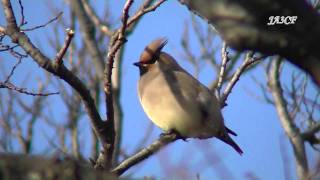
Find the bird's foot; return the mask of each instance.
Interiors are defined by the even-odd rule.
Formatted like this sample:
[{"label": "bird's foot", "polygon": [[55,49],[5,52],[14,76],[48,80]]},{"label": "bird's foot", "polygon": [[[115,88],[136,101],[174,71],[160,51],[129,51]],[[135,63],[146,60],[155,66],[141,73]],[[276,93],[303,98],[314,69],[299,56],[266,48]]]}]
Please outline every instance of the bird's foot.
[{"label": "bird's foot", "polygon": [[161,133],[160,136],[161,137],[168,135],[174,135],[178,138],[176,139],[182,139],[183,141],[187,141],[187,138],[182,136],[180,133],[175,130],[171,129],[173,130],[170,130],[166,132]]}]

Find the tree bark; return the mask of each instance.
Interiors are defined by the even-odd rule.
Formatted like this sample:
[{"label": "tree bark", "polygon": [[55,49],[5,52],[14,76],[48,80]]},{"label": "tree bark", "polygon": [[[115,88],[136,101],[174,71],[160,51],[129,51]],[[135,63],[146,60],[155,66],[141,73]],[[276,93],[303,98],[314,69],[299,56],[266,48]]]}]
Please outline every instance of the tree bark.
[{"label": "tree bark", "polygon": [[[224,40],[228,46],[240,51],[251,50],[263,53],[269,55],[280,55],[307,72],[311,75],[315,83],[320,87],[320,53],[319,48],[320,32],[320,18],[316,11],[306,1],[300,0],[245,0],[213,0],[199,0],[195,1],[189,0],[180,0],[178,1],[187,6],[190,10],[207,20],[209,24],[213,25]],[[276,24],[271,26],[267,25],[270,16],[297,16],[297,21],[293,24],[288,25],[280,24]]]},{"label": "tree bark", "polygon": [[18,180],[28,180],[41,179],[52,180],[57,179],[61,180],[80,179],[118,179],[113,175],[105,171],[101,171],[91,168],[89,164],[82,162],[66,158],[64,159],[55,158],[51,159],[47,159],[42,157],[8,154],[0,154],[0,179],[5,180],[9,180],[13,179]]},{"label": "tree bark", "polygon": [[296,163],[297,175],[300,180],[306,180],[310,179],[310,177],[307,158],[305,150],[304,140],[298,128],[294,123],[294,120],[290,117],[289,112],[287,108],[287,103],[283,95],[283,91],[279,79],[279,75],[280,59],[275,59],[277,60],[273,60],[271,70],[269,73],[269,84],[274,101],[275,105],[281,124],[291,143],[292,147],[294,151],[295,163]]}]

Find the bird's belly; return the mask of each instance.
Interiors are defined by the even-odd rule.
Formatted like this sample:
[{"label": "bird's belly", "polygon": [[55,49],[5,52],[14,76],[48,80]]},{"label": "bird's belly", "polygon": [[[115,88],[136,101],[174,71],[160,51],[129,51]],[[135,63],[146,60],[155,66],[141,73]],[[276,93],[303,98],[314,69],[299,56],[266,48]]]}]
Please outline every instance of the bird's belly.
[{"label": "bird's belly", "polygon": [[[201,118],[200,110],[193,107],[193,103],[188,100],[186,100],[182,103],[176,99],[178,97],[174,97],[165,93],[165,89],[153,93],[152,91],[148,92],[148,90],[145,91],[145,97],[141,97],[141,103],[145,112],[152,122],[163,130],[166,131],[174,130],[178,132],[185,137],[198,137],[200,132],[198,132],[203,124]],[[146,96],[149,96],[148,99]]]}]

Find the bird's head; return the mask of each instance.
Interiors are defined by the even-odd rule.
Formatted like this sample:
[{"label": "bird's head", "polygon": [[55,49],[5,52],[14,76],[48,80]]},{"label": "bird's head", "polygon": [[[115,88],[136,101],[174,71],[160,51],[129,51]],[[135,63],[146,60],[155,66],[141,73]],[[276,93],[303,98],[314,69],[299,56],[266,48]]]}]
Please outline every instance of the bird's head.
[{"label": "bird's head", "polygon": [[153,66],[159,58],[162,48],[166,45],[167,41],[167,39],[165,38],[160,38],[153,41],[148,45],[146,46],[144,50],[141,54],[139,61],[134,63],[135,66],[139,67],[140,71],[141,72],[145,72]]}]

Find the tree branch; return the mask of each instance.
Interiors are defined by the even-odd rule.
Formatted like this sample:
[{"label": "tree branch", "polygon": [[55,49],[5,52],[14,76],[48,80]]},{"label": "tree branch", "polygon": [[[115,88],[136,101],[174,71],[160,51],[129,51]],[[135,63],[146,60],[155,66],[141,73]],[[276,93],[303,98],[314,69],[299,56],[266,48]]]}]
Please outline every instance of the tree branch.
[{"label": "tree branch", "polygon": [[6,172],[1,175],[2,179],[16,179],[16,180],[41,178],[42,179],[103,179],[114,180],[119,179],[110,173],[103,171],[97,171],[83,164],[83,162],[72,159],[67,157],[63,158],[56,157],[49,159],[41,157],[35,156],[31,156],[8,154],[0,154],[1,161],[0,164],[0,172]]},{"label": "tree branch", "polygon": [[306,141],[307,141],[312,145],[316,144],[320,144],[320,139],[316,137],[316,133],[320,132],[320,122],[317,123],[313,125],[306,131],[301,134],[302,138]]},{"label": "tree branch", "polygon": [[72,29],[68,29],[66,30],[67,32],[67,36],[66,38],[63,46],[57,54],[56,58],[55,59],[55,60],[57,64],[61,64],[62,62],[63,57],[65,54],[71,42],[73,37],[74,37],[74,31]]},{"label": "tree branch", "polygon": [[217,88],[216,88],[218,93],[218,97],[220,100],[220,92],[224,78],[225,78],[225,72],[227,64],[229,60],[228,56],[227,47],[225,43],[223,43],[223,46],[221,52],[222,60],[221,64],[220,69],[218,80]]},{"label": "tree branch", "polygon": [[252,52],[248,52],[250,53],[247,53],[245,59],[242,64],[236,71],[233,75],[230,81],[227,85],[227,86],[224,91],[221,97],[220,101],[221,103],[221,107],[224,107],[226,104],[227,99],[233,88],[235,84],[239,81],[240,77],[246,69],[252,65],[252,64],[256,63],[261,60],[265,58],[266,56],[257,57],[253,57],[253,53]]},{"label": "tree branch", "polygon": [[147,147],[139,151],[139,152],[123,161],[118,166],[114,168],[111,172],[119,176],[122,174],[131,167],[142,161],[146,159],[152,155],[157,152],[162,148],[170,143],[175,141],[179,139],[179,137],[175,134],[167,134],[160,137],[160,138]]},{"label": "tree branch", "polygon": [[102,167],[107,169],[111,168],[113,163],[114,163],[115,158],[111,157],[116,154],[113,153],[116,143],[114,138],[117,137],[115,130],[114,107],[114,99],[112,89],[112,70],[116,54],[126,41],[125,36],[126,31],[135,24],[140,17],[145,14],[149,12],[153,11],[162,4],[166,0],[160,0],[153,5],[149,7],[145,7],[141,8],[134,14],[132,18],[129,19],[129,10],[134,0],[127,0],[124,6],[122,13],[122,26],[117,30],[116,30],[109,43],[108,51],[107,55],[105,68],[104,73],[104,86],[105,98],[107,113],[107,123],[109,135],[108,136],[110,141],[109,147],[103,147],[107,151],[100,153],[95,166],[97,168]]},{"label": "tree branch", "polygon": [[110,169],[113,165],[113,161],[115,158],[113,157],[114,153],[116,132],[115,131],[114,112],[114,108],[112,86],[112,70],[115,56],[118,51],[125,42],[125,33],[127,26],[127,22],[129,15],[129,10],[134,0],[127,0],[124,6],[122,13],[122,24],[121,28],[117,32],[117,33],[113,35],[111,40],[109,43],[108,52],[105,64],[104,75],[104,89],[106,109],[108,134],[107,133],[108,141],[108,146],[103,146],[104,151],[100,153],[95,165],[95,168],[99,168]]},{"label": "tree branch", "polygon": [[[211,1],[203,0],[194,1],[190,0],[179,0],[179,2],[187,6],[191,11],[207,20],[217,30],[228,45],[233,48],[240,51],[251,50],[255,52],[260,52],[269,55],[279,54],[287,59],[291,62],[309,73],[317,85],[320,86],[320,52],[317,47],[320,37],[320,17],[316,11],[306,1],[300,0],[293,0],[289,2],[286,0],[252,0],[244,1],[228,0],[230,1],[222,0]],[[297,16],[297,20],[295,24],[285,25],[281,25],[277,24],[272,26],[267,25],[270,16]]]},{"label": "tree branch", "polygon": [[69,84],[80,96],[84,104],[86,110],[90,119],[91,124],[97,135],[102,143],[103,144],[107,143],[107,138],[105,134],[106,129],[105,124],[102,120],[95,105],[94,101],[89,91],[79,78],[70,71],[62,64],[58,65],[47,57],[37,48],[33,44],[24,32],[21,32],[17,26],[15,18],[10,1],[8,0],[2,0],[2,3],[4,10],[7,23],[6,34],[11,38],[13,43],[17,43],[25,50],[27,54],[29,54],[38,65],[47,71],[59,77]]},{"label": "tree branch", "polygon": [[110,37],[111,37],[113,33],[110,29],[110,27],[102,22],[90,5],[88,1],[89,0],[81,0],[81,1],[83,4],[84,9],[86,12],[88,16],[95,25],[97,27],[99,27],[102,32],[106,35]]},{"label": "tree branch", "polygon": [[81,29],[83,39],[87,49],[92,58],[92,60],[96,70],[99,77],[102,78],[103,74],[104,66],[103,59],[103,55],[97,43],[96,38],[96,30],[94,25],[90,19],[84,8],[84,5],[82,4],[82,0],[70,0],[72,10],[73,10],[77,17],[79,21],[80,27],[80,31]]},{"label": "tree branch", "polygon": [[305,150],[304,141],[297,126],[295,125],[293,120],[290,116],[287,107],[287,103],[283,95],[283,91],[279,80],[280,76],[279,72],[281,62],[279,58],[271,62],[272,64],[271,69],[269,73],[269,77],[268,82],[274,101],[276,109],[278,113],[279,119],[283,128],[288,136],[293,148],[295,156],[297,172],[299,179],[310,179],[306,154]]}]

